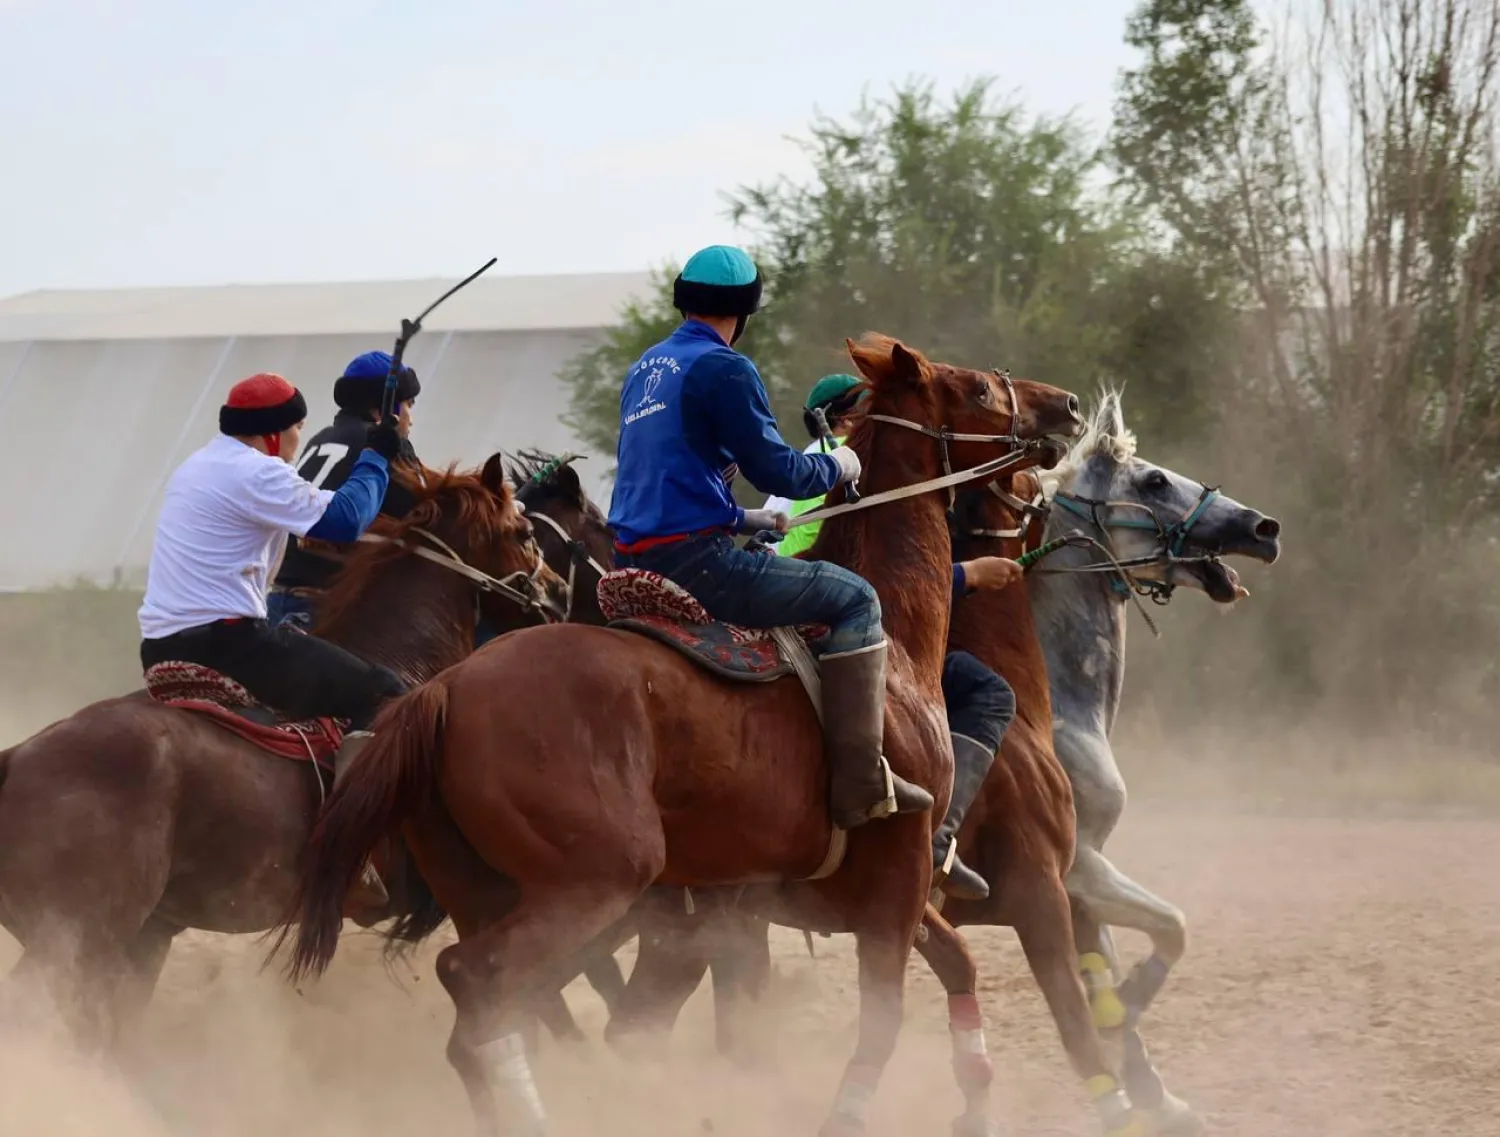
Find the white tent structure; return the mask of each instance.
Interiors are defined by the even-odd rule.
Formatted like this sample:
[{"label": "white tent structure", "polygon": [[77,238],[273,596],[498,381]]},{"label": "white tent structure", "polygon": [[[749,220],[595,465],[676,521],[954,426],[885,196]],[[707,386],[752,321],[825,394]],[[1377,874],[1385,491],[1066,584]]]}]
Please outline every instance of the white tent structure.
[{"label": "white tent structure", "polygon": [[[349,359],[367,350],[390,350],[402,318],[414,317],[455,280],[36,292],[0,301],[0,420],[9,477],[25,481],[0,497],[0,591],[30,590],[81,583],[142,588],[163,484],[176,465],[217,431],[217,408],[233,381],[262,370],[283,373],[303,390],[309,401],[309,429],[318,429],[333,416],[332,384]],[[567,395],[557,376],[569,359],[592,346],[630,300],[645,297],[651,285],[647,273],[481,278],[433,312],[406,354],[422,381],[412,440],[427,465],[474,464],[500,448],[585,449],[560,421]],[[593,454],[579,467],[592,494],[603,504],[613,455]]]}]

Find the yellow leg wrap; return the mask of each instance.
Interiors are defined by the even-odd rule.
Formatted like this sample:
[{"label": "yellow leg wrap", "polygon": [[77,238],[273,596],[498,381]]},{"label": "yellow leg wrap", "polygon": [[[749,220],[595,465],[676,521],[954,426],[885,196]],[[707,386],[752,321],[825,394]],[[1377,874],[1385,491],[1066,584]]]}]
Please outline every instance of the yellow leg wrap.
[{"label": "yellow leg wrap", "polygon": [[[1086,1087],[1091,1097],[1100,1108],[1105,1124],[1105,1137],[1147,1137],[1147,1131],[1143,1121],[1134,1118],[1129,1106],[1119,1088],[1117,1080],[1109,1074],[1100,1074],[1086,1080]],[[1105,1101],[1115,1095],[1119,1098],[1114,1101]]]},{"label": "yellow leg wrap", "polygon": [[1116,992],[1107,960],[1100,953],[1086,953],[1080,957],[1080,965],[1089,993],[1091,1011],[1094,1024],[1097,1029],[1106,1030],[1120,1028],[1127,1020],[1127,1009]]}]

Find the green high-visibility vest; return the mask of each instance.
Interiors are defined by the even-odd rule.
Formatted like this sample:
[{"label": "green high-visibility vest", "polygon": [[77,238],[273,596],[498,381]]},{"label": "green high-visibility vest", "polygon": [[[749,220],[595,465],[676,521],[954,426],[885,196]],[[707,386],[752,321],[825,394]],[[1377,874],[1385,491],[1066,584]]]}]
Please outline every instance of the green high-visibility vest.
[{"label": "green high-visibility vest", "polygon": [[[790,530],[780,542],[775,545],[776,552],[780,555],[791,556],[806,550],[813,544],[821,527],[821,521]],[[826,495],[821,495],[793,503],[788,516],[795,517],[815,509],[823,504]],[[840,445],[844,444],[845,438],[836,436],[835,441]]]}]

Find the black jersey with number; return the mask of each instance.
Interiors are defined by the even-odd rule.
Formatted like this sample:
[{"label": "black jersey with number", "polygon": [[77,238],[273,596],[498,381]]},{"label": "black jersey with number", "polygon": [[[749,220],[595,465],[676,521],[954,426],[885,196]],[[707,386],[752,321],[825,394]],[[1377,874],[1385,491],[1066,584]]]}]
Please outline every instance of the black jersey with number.
[{"label": "black jersey with number", "polygon": [[[297,465],[298,473],[320,489],[337,490],[347,479],[375,424],[358,413],[340,410],[331,425],[318,432],[306,444]],[[287,548],[274,585],[284,588],[325,588],[340,566],[337,562],[316,554],[294,536],[288,538]],[[380,513],[392,517],[402,517],[414,504],[410,492],[394,480],[389,483]],[[397,461],[418,464],[415,452],[408,440],[403,439]],[[346,549],[350,546],[332,545],[336,549]]]}]

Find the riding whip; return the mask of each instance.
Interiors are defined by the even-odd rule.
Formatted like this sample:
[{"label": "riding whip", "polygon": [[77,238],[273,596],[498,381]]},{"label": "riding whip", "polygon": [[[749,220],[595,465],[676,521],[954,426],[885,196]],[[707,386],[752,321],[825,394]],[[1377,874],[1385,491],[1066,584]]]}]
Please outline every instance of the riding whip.
[{"label": "riding whip", "polygon": [[479,277],[497,262],[498,257],[492,257],[487,263],[452,287],[431,304],[414,320],[403,319],[400,333],[396,339],[389,371],[385,381],[382,402],[382,419],[391,416],[394,412],[399,377],[403,369],[404,352],[409,342],[421,329],[422,321],[434,310],[447,299]]}]

